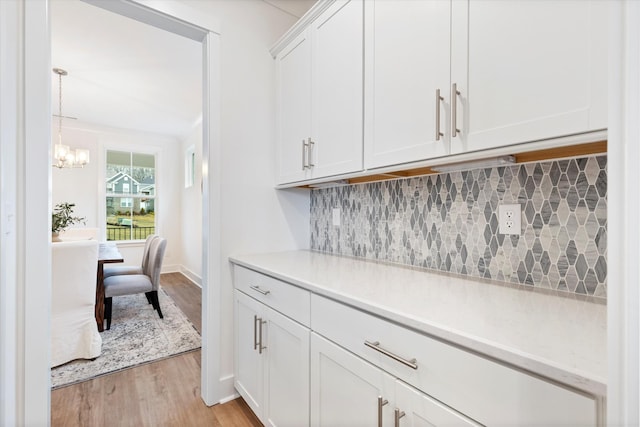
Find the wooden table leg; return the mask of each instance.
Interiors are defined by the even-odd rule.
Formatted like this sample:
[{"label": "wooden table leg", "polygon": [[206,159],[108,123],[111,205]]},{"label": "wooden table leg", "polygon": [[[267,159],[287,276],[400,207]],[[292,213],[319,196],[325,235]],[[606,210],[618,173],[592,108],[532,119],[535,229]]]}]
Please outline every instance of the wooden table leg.
[{"label": "wooden table leg", "polygon": [[102,262],[98,262],[97,275],[95,307],[95,317],[97,324],[98,331],[100,332],[104,331],[104,271]]}]

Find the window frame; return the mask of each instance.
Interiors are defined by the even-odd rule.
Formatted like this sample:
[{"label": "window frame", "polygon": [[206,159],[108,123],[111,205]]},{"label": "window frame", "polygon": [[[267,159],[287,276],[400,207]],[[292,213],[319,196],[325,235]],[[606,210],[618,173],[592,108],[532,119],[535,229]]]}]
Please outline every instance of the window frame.
[{"label": "window frame", "polygon": [[[161,180],[159,170],[159,166],[161,163],[161,148],[154,146],[147,145],[133,146],[130,144],[123,145],[119,144],[105,144],[100,153],[100,172],[101,178],[98,183],[98,192],[99,196],[98,203],[99,221],[102,240],[107,241],[107,197],[120,198],[126,196],[132,199],[133,206],[133,199],[154,199],[154,234],[161,234],[160,229],[160,213],[158,208],[160,202],[159,189],[160,187],[158,183]],[[107,176],[107,160],[109,151],[116,151],[137,154],[150,155],[154,157],[154,195],[145,194],[141,194],[137,196],[130,193],[127,194],[114,192],[114,186],[108,193],[106,184]],[[145,239],[130,239],[126,240],[110,240],[121,246],[138,246],[144,243]],[[117,207],[120,203],[114,202]]]}]

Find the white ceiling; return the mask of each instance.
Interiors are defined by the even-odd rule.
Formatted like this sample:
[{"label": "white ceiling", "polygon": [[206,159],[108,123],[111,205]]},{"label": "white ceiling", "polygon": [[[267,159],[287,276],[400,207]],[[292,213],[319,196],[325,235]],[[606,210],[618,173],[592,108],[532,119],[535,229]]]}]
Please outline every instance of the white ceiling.
[{"label": "white ceiling", "polygon": [[[69,74],[62,78],[62,115],[76,117],[79,121],[113,127],[158,133],[182,138],[187,135],[201,114],[201,92],[202,72],[200,43],[135,21],[76,0],[51,1],[52,66],[65,69]],[[316,0],[263,0],[273,6],[297,17],[301,17]],[[58,114],[58,75],[52,72],[52,112]]]}]

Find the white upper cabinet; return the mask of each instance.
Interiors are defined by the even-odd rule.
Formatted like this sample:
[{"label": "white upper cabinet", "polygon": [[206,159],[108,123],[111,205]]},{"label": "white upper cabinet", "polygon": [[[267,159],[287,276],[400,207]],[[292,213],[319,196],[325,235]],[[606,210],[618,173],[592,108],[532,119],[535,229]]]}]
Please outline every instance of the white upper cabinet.
[{"label": "white upper cabinet", "polygon": [[363,74],[363,0],[337,1],[313,22],[313,107],[311,159],[313,177],[320,177],[362,170]]},{"label": "white upper cabinet", "polygon": [[363,0],[337,0],[323,12],[296,38],[285,47],[276,57],[278,86],[278,183],[287,183],[362,170],[363,76]]},{"label": "white upper cabinet", "polygon": [[365,2],[365,131],[364,146],[365,168],[373,168],[442,156],[449,153],[449,133],[448,118],[450,90],[450,3],[442,0],[404,0],[386,1]]},{"label": "white upper cabinet", "polygon": [[[319,2],[276,47],[278,108],[277,112],[278,184],[289,184],[363,171],[443,157],[446,164],[448,156],[607,130],[607,2],[599,0],[519,0],[326,0]],[[513,154],[527,149],[513,148]]]},{"label": "white upper cabinet", "polygon": [[451,140],[452,153],[472,151],[604,129],[607,125],[607,2],[587,0],[563,0],[553,1],[453,0],[452,5],[452,26],[451,83],[457,85],[457,119],[455,125],[461,132]]},{"label": "white upper cabinet", "polygon": [[306,165],[307,159],[308,139],[311,135],[311,84],[312,72],[310,31],[306,30],[276,56],[277,94],[277,103],[278,107],[277,116],[277,132],[278,182],[290,182],[302,180],[310,176],[309,169]]}]

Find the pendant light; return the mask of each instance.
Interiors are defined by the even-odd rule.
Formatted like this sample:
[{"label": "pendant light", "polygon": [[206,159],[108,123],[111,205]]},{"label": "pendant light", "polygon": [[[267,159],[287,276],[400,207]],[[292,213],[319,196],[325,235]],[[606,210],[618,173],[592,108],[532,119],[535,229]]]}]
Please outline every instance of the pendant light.
[{"label": "pendant light", "polygon": [[62,143],[62,76],[66,76],[68,74],[65,70],[58,68],[53,68],[53,72],[58,74],[59,82],[58,125],[58,140],[54,147],[54,155],[53,153],[54,162],[53,166],[61,169],[64,168],[81,168],[89,163],[89,149],[71,149],[69,146]]}]

